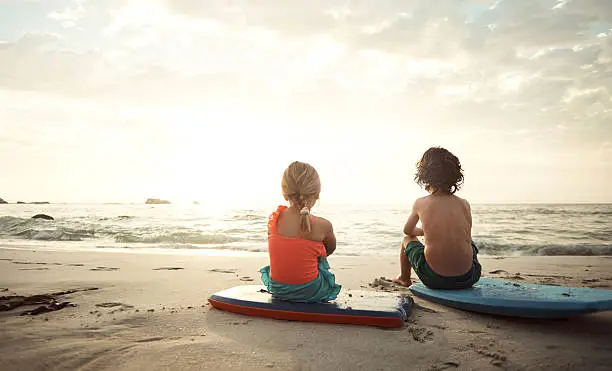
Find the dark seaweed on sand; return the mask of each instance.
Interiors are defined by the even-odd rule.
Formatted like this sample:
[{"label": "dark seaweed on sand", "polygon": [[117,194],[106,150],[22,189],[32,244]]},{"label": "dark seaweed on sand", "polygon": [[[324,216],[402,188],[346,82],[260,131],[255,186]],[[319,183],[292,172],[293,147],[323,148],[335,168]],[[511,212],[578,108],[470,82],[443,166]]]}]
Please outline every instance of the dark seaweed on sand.
[{"label": "dark seaweed on sand", "polygon": [[48,294],[41,294],[28,296],[14,295],[0,297],[0,311],[10,311],[17,308],[27,306],[37,306],[36,308],[24,311],[19,315],[37,315],[43,313],[59,310],[68,307],[72,307],[77,306],[67,301],[60,302],[59,297],[81,291],[86,291],[97,290],[97,288],[88,288],[84,289],[78,289]]}]

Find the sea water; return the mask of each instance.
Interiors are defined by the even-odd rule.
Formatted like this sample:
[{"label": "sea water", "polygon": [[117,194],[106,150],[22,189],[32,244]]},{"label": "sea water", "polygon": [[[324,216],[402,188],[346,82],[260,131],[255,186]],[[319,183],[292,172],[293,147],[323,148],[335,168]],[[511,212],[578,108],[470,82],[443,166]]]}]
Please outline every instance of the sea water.
[{"label": "sea water", "polygon": [[[60,204],[38,205],[9,204],[0,206],[0,247],[18,248],[89,249],[133,249],[141,252],[166,250],[197,251],[266,251],[266,228],[268,215],[275,209],[274,205],[268,209],[221,210],[208,208],[204,205],[89,204]],[[473,239],[483,255],[612,255],[612,204],[476,204],[472,206],[473,222]],[[333,223],[338,242],[337,255],[396,255],[403,235],[402,228],[410,212],[406,207],[344,206],[322,206],[314,209],[313,213],[328,219]],[[39,212],[55,217],[53,221],[30,218]]]}]

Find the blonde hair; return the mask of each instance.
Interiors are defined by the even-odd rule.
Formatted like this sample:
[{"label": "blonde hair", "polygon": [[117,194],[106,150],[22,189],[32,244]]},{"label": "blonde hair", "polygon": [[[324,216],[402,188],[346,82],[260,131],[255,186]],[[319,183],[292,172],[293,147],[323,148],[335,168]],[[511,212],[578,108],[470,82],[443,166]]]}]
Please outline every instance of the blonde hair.
[{"label": "blonde hair", "polygon": [[289,165],[285,171],[282,178],[282,188],[283,196],[300,210],[302,223],[301,228],[302,232],[311,232],[310,215],[310,210],[318,200],[321,189],[320,177],[314,167],[306,163],[295,161]]}]

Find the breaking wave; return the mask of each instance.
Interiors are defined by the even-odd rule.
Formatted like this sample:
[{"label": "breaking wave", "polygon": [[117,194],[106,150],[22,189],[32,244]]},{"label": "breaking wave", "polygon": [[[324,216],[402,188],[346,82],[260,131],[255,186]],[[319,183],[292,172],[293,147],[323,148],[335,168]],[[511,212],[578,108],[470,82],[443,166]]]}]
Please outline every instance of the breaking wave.
[{"label": "breaking wave", "polygon": [[494,243],[476,239],[475,243],[481,253],[491,255],[529,255],[552,256],[612,256],[612,244],[600,243],[554,244],[527,245],[521,244]]},{"label": "breaking wave", "polygon": [[86,238],[91,238],[95,236],[93,230],[76,229],[58,226],[52,221],[37,219],[28,219],[8,216],[0,217],[0,236],[45,241],[80,241]]},{"label": "breaking wave", "polygon": [[198,245],[215,244],[221,244],[239,241],[240,239],[221,234],[206,234],[195,232],[176,232],[174,233],[144,236],[139,236],[128,234],[118,234],[113,237],[116,243],[149,243],[153,244],[157,243],[182,244],[194,244]]}]

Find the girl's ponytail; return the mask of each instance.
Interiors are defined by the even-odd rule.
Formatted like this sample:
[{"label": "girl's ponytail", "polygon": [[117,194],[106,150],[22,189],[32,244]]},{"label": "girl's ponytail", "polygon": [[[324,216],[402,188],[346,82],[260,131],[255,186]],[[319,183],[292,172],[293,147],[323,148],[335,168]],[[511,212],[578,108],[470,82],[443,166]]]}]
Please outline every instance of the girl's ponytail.
[{"label": "girl's ponytail", "polygon": [[304,232],[310,233],[311,231],[311,223],[310,219],[311,219],[310,213],[310,209],[306,206],[303,206],[300,211],[302,223],[301,224],[301,231]]},{"label": "girl's ponytail", "polygon": [[301,223],[300,230],[304,233],[311,233],[311,218],[310,209],[314,204],[318,198],[321,190],[321,185],[318,173],[312,166],[306,163],[295,161],[289,165],[285,171],[281,182],[283,194],[300,212],[301,218]]}]

